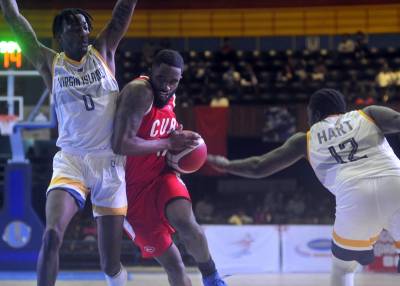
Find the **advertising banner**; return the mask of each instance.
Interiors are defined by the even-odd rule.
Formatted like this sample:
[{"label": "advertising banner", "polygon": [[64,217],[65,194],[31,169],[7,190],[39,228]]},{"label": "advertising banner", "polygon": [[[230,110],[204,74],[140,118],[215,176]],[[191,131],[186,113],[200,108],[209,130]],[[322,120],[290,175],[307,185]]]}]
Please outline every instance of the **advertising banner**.
[{"label": "advertising banner", "polygon": [[224,275],[248,273],[276,272],[280,272],[279,243],[279,227],[268,225],[263,226],[255,225],[234,226],[218,225],[207,225],[202,227],[204,227],[211,253],[219,271]]},{"label": "advertising banner", "polygon": [[330,272],[331,266],[331,244],[332,226],[320,225],[289,225],[281,227],[282,249],[282,272]]}]

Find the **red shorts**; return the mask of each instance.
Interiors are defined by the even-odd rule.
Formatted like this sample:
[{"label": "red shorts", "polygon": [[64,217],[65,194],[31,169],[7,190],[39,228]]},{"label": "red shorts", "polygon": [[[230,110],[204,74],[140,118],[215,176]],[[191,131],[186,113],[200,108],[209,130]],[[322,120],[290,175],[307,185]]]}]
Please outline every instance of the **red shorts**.
[{"label": "red shorts", "polygon": [[[141,188],[127,186],[128,202],[128,210],[124,226],[126,232],[140,249],[143,257],[146,258],[157,257],[163,254],[171,245],[173,241],[171,235],[175,231],[168,221],[165,214],[165,208],[170,201],[179,198],[191,200],[187,188],[179,176],[172,172],[169,172],[161,175],[151,183]],[[135,199],[129,199],[129,193],[136,193]]]}]

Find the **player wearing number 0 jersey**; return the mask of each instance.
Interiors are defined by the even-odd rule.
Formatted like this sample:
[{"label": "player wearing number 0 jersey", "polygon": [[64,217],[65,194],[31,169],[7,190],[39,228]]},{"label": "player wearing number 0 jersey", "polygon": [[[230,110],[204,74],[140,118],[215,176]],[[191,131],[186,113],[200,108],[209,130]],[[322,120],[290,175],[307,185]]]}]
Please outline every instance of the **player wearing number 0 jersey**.
[{"label": "player wearing number 0 jersey", "polygon": [[349,286],[354,284],[353,274],[358,264],[366,265],[373,261],[373,247],[382,229],[388,229],[395,241],[395,246],[400,254],[400,162],[385,138],[385,134],[400,132],[400,113],[388,108],[377,106],[372,106],[359,110],[347,112],[344,97],[340,92],[330,89],[322,89],[313,94],[308,105],[308,114],[311,127],[308,133],[297,133],[290,138],[280,147],[264,155],[240,160],[231,161],[219,156],[209,156],[208,161],[217,169],[241,176],[259,178],[267,176],[286,168],[302,158],[307,158],[320,182],[336,196],[336,217],[334,225],[332,243],[333,263],[331,279],[331,286]]},{"label": "player wearing number 0 jersey", "polygon": [[59,136],[56,145],[62,149],[54,156],[53,171],[53,176],[47,192],[57,189],[63,189],[71,194],[82,208],[90,192],[94,216],[111,215],[125,215],[127,207],[125,191],[124,172],[125,158],[114,154],[111,147],[111,140],[116,101],[116,97],[119,91],[117,81],[97,50],[90,45],[86,54],[79,62],[71,59],[64,53],[55,54],[53,65],[53,78],[52,91],[58,122],[58,128]]},{"label": "player wearing number 0 jersey", "polygon": [[93,39],[93,45],[89,45],[89,36],[92,29],[92,17],[87,11],[77,8],[69,8],[61,11],[53,18],[52,33],[62,52],[60,53],[40,43],[33,29],[25,17],[20,12],[16,0],[0,0],[1,10],[6,21],[14,32],[25,55],[34,67],[39,72],[51,94],[57,115],[59,137],[56,145],[62,149],[55,156],[53,162],[53,175],[47,191],[46,204],[46,225],[37,264],[37,286],[55,286],[59,266],[59,252],[66,229],[73,216],[81,209],[90,193],[97,226],[100,265],[109,286],[126,286],[127,273],[120,263],[120,248],[122,237],[123,223],[127,208],[124,169],[125,157],[113,153],[111,146],[112,129],[118,88],[115,78],[115,53],[119,43],[129,26],[137,0],[117,0],[112,11],[112,15],[107,23]]},{"label": "player wearing number 0 jersey", "polygon": [[[57,142],[57,146],[68,153],[81,154],[96,152],[112,154],[111,141],[114,114],[115,110],[115,98],[119,91],[118,85],[116,79],[94,47],[90,45],[86,54],[79,63],[71,59],[63,53],[59,53],[55,56],[53,66],[53,76],[52,93],[58,120],[58,128],[59,136]],[[98,120],[101,116],[102,120]]]}]

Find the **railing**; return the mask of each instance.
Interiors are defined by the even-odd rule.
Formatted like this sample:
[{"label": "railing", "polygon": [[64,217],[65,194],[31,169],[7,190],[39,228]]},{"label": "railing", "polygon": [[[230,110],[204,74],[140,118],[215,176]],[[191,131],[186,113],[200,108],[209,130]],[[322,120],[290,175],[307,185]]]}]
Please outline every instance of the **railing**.
[{"label": "railing", "polygon": [[[392,5],[373,5],[351,6],[323,7],[281,8],[249,9],[216,9],[162,10],[140,10],[135,13],[132,24],[127,33],[127,37],[204,37],[237,36],[276,36],[299,35],[332,35],[355,32],[361,30],[367,33],[400,33],[400,4]],[[51,27],[53,18],[58,10],[24,10],[24,14],[33,26],[39,37],[52,37]],[[94,10],[90,11],[94,18],[94,33],[99,32],[109,19],[111,15],[111,10]],[[0,17],[0,34],[6,36],[13,35],[6,25],[2,17]]]}]

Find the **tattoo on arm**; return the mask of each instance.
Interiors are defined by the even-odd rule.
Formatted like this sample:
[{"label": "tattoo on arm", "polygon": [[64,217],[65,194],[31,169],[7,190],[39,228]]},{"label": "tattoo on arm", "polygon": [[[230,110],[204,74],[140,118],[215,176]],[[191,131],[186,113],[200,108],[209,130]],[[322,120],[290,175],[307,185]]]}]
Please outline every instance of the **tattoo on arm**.
[{"label": "tattoo on arm", "polygon": [[131,16],[132,10],[129,4],[125,3],[120,3],[115,9],[113,13],[112,19],[110,23],[110,30],[119,32],[123,29],[124,29]]}]

